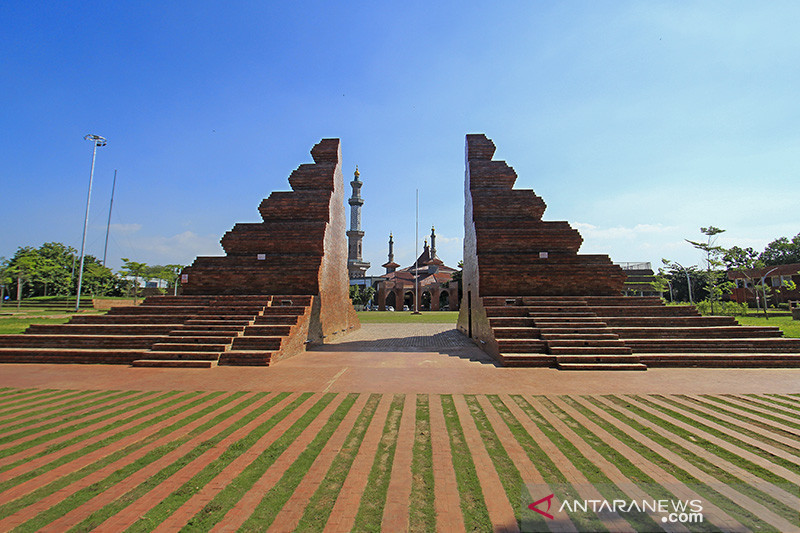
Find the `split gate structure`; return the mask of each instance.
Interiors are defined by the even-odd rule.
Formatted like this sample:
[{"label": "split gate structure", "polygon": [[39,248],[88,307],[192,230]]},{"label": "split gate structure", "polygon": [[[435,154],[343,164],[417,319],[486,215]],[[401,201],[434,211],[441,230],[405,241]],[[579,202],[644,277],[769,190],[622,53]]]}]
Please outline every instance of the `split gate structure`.
[{"label": "split gate structure", "polygon": [[[624,297],[622,292],[626,274],[605,255],[578,255],[582,237],[566,222],[541,221],[546,205],[532,190],[513,189],[517,173],[504,162],[492,160],[496,147],[484,134],[467,135],[466,149],[463,295],[457,327],[505,366],[552,366],[562,369],[644,369],[650,366],[800,366],[800,339],[785,339],[778,328],[738,326],[732,317],[701,317],[693,307],[667,307],[656,297]],[[339,139],[324,139],[311,150],[314,163],[300,165],[288,178],[293,191],[274,192],[259,205],[262,222],[235,225],[221,240],[226,257],[199,257],[182,274],[184,295],[149,297],[141,306],[114,308],[105,316],[78,315],[64,325],[33,325],[23,335],[0,335],[0,363],[108,363],[159,366],[264,365],[303,352],[307,344],[321,342],[361,326],[348,297],[347,251],[343,183]]]},{"label": "split gate structure", "polygon": [[566,222],[541,220],[547,204],[531,190],[513,189],[517,174],[505,161],[494,161],[495,144],[483,134],[467,135],[466,147],[463,297],[457,327],[505,366],[552,366],[562,369],[612,369],[643,370],[650,366],[800,366],[800,339],[785,339],[777,327],[740,327],[732,317],[701,317],[694,307],[665,306],[659,298],[622,296],[626,274],[605,255],[578,255],[582,236]]},{"label": "split gate structure", "polygon": [[274,192],[259,205],[262,222],[238,224],[221,239],[226,257],[199,257],[182,274],[184,295],[148,297],[141,306],[112,308],[106,316],[76,316],[65,325],[33,325],[22,335],[0,336],[0,362],[75,363],[109,363],[155,366],[209,367],[216,364],[262,366],[304,351],[307,344],[318,343],[361,326],[348,296],[347,247],[345,236],[344,190],[339,139],[324,139],[310,150],[314,163],[300,165],[288,178],[293,191]]}]

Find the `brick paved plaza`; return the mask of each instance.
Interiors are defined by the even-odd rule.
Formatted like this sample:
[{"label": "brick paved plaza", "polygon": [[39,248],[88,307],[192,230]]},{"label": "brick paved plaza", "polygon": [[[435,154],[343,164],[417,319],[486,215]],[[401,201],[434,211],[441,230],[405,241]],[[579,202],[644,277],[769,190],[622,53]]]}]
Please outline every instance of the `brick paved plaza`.
[{"label": "brick paved plaza", "polygon": [[[576,497],[635,498],[669,489],[675,496],[703,498],[705,516],[734,529],[756,517],[778,532],[798,529],[800,464],[800,369],[651,369],[645,372],[568,372],[542,368],[501,368],[448,324],[365,324],[360,331],[267,368],[158,369],[100,365],[3,365],[0,380],[0,531],[294,531],[438,531],[597,530],[597,517],[552,524],[520,504],[525,483],[573,486]],[[661,522],[617,516],[619,531],[659,530]],[[616,493],[593,493],[589,484],[619,487]]]}]

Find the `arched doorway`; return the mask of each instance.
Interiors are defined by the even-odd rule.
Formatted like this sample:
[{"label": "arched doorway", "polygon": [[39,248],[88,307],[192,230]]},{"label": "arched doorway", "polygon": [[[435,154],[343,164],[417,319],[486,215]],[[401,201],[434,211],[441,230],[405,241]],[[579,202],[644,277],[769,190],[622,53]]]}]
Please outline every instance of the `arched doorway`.
[{"label": "arched doorway", "polygon": [[404,307],[407,306],[409,310],[414,310],[414,293],[411,291],[406,291],[404,297]]},{"label": "arched doorway", "polygon": [[396,298],[394,292],[395,291],[389,291],[385,299],[385,305],[388,311],[389,306],[396,310]]},{"label": "arched doorway", "polygon": [[442,290],[440,294],[439,301],[439,309],[442,310],[449,310],[449,292],[446,290]]}]

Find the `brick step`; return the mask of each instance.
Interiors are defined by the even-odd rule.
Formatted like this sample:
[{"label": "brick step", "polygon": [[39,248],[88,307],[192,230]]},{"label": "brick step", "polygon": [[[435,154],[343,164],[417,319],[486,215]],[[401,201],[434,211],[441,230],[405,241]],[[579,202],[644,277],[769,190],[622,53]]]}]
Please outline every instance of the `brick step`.
[{"label": "brick step", "polygon": [[152,350],[152,351],[147,352],[139,359],[158,360],[203,360],[214,361],[218,360],[222,351],[185,350],[165,351]]},{"label": "brick step", "polygon": [[598,341],[613,341],[622,345],[618,335],[614,333],[609,333],[607,330],[603,333],[564,333],[560,332],[556,333],[541,333],[540,337],[550,343],[557,342],[564,344],[562,341],[568,341],[590,343],[594,344]]},{"label": "brick step", "polygon": [[193,305],[183,306],[173,306],[167,305],[159,306],[139,305],[141,306],[112,307],[106,315],[107,316],[142,315],[149,315],[157,313],[161,315],[190,315],[199,313],[207,308],[204,306],[197,306]]},{"label": "brick step", "polygon": [[69,324],[106,324],[110,325],[143,324],[180,324],[184,322],[185,317],[177,315],[110,315],[79,315],[71,318]]},{"label": "brick step", "polygon": [[565,354],[556,356],[556,360],[558,364],[567,363],[596,363],[603,364],[616,363],[637,364],[641,362],[638,356],[630,354]]},{"label": "brick step", "polygon": [[626,307],[639,306],[665,306],[659,297],[637,296],[588,296],[583,298],[588,305],[593,306],[622,306]]},{"label": "brick step", "polygon": [[675,327],[671,328],[663,327],[622,327],[614,328],[614,332],[624,339],[684,338],[779,338],[783,335],[780,329],[776,327],[746,326],[711,326],[707,327],[691,327],[685,328]]},{"label": "brick step", "polygon": [[556,362],[553,356],[547,354],[537,353],[501,353],[500,357],[504,366],[509,367],[547,367],[551,366]]},{"label": "brick step", "polygon": [[39,335],[21,334],[19,335],[0,335],[0,347],[44,347],[57,348],[61,347],[68,348],[101,348],[105,349],[116,348],[148,348],[153,344],[166,338],[166,336],[120,336],[98,335]]},{"label": "brick step", "polygon": [[520,307],[508,307],[497,306],[493,307],[485,307],[487,317],[491,318],[500,317],[528,317],[528,308]]},{"label": "brick step", "polygon": [[291,325],[252,325],[254,326],[249,326],[243,331],[243,335],[246,336],[281,337],[289,335],[291,329]]},{"label": "brick step", "polygon": [[232,350],[242,351],[259,350],[277,350],[281,348],[282,337],[264,336],[242,336],[233,339]]},{"label": "brick step", "polygon": [[213,352],[217,353],[222,352],[229,348],[230,343],[202,344],[190,342],[185,342],[181,343],[177,342],[164,342],[154,344],[151,349],[154,352],[173,352],[177,353],[188,352]]},{"label": "brick step", "polygon": [[246,319],[236,319],[232,320],[228,319],[218,319],[196,318],[197,317],[186,320],[184,324],[186,326],[196,327],[196,326],[205,328],[208,327],[214,328],[215,327],[225,328],[230,327],[244,327],[249,325],[253,321],[252,318]]},{"label": "brick step", "polygon": [[202,306],[210,305],[214,301],[214,297],[210,296],[154,296],[145,299],[141,306],[151,306],[155,307],[166,306],[183,306],[187,305]]},{"label": "brick step", "polygon": [[225,337],[229,338],[237,336],[243,332],[245,328],[241,327],[236,329],[229,328],[225,329],[200,329],[195,326],[194,327],[177,329],[171,331],[168,336],[171,337]]},{"label": "brick step", "polygon": [[602,320],[610,327],[696,327],[719,326],[733,326],[738,324],[733,317],[694,316],[674,317],[665,317],[632,316],[628,317],[604,317]]},{"label": "brick step", "polygon": [[528,316],[529,316],[535,319],[541,317],[552,317],[559,318],[563,317],[588,318],[594,318],[598,315],[590,311],[580,311],[569,309],[546,309],[524,308],[528,310]]},{"label": "brick step", "polygon": [[534,327],[535,323],[533,319],[528,317],[493,317],[488,320],[492,328],[507,327]]},{"label": "brick step", "polygon": [[542,327],[538,328],[540,335],[551,334],[563,334],[586,335],[604,334],[613,333],[606,327],[583,327],[571,325],[565,325],[561,327]]},{"label": "brick step", "polygon": [[306,307],[302,306],[272,306],[264,308],[263,316],[270,315],[301,315],[305,313]]},{"label": "brick step", "polygon": [[543,328],[584,327],[606,327],[606,323],[602,319],[596,318],[578,318],[560,317],[556,318],[546,317],[535,318],[536,327]]},{"label": "brick step", "polygon": [[678,316],[699,317],[699,313],[692,307],[662,306],[633,306],[629,307],[617,306],[589,306],[588,309],[597,316],[602,317],[644,316],[649,317],[674,317]]},{"label": "brick step", "polygon": [[132,361],[141,357],[148,353],[146,350],[90,349],[36,348],[0,348],[0,363],[22,363],[45,364],[55,363],[60,364],[128,364]]},{"label": "brick step", "polygon": [[539,330],[535,328],[523,327],[494,327],[493,332],[496,339],[515,338],[520,338],[524,339],[537,338],[539,335]]},{"label": "brick step", "polygon": [[258,326],[265,325],[295,325],[298,319],[298,315],[264,315],[257,317],[252,324]]},{"label": "brick step", "polygon": [[218,365],[238,366],[266,366],[270,365],[272,353],[263,351],[231,350],[233,351],[226,352],[220,359]]},{"label": "brick step", "polygon": [[568,355],[588,355],[594,356],[605,355],[629,355],[633,353],[631,348],[626,346],[548,346],[550,354],[559,356]]},{"label": "brick step", "polygon": [[255,314],[243,314],[245,315],[238,314],[234,315],[232,314],[228,315],[224,314],[213,314],[209,313],[209,314],[192,315],[191,320],[213,320],[239,323],[238,322],[246,321],[249,323],[255,319],[259,315]]},{"label": "brick step", "polygon": [[205,360],[163,360],[141,359],[132,362],[130,366],[137,367],[175,368],[211,368],[215,361]]},{"label": "brick step", "polygon": [[611,371],[642,371],[647,370],[648,367],[642,363],[596,363],[580,362],[562,363],[558,362],[556,367],[560,370],[564,370]]},{"label": "brick step", "polygon": [[738,367],[742,368],[757,367],[795,368],[800,367],[800,354],[783,354],[745,353],[737,354],[723,353],[682,354],[647,353],[649,354],[638,354],[641,361],[651,367]]},{"label": "brick step", "polygon": [[68,323],[70,324],[32,324],[25,332],[26,335],[36,334],[39,335],[139,335],[143,334],[148,335],[167,335],[171,331],[180,326],[179,324],[76,324]]},{"label": "brick step", "polygon": [[256,315],[261,313],[267,306],[236,306],[232,305],[228,306],[218,306],[214,305],[207,308],[199,314],[204,315],[217,315],[221,316],[232,315]]},{"label": "brick step", "polygon": [[546,343],[539,339],[497,339],[499,350],[502,353],[546,353]]},{"label": "brick step", "polygon": [[684,352],[695,353],[699,352],[718,353],[755,353],[774,352],[800,354],[800,339],[788,338],[770,338],[750,339],[742,338],[739,339],[626,339],[625,344],[637,352],[648,353],[677,353]]}]

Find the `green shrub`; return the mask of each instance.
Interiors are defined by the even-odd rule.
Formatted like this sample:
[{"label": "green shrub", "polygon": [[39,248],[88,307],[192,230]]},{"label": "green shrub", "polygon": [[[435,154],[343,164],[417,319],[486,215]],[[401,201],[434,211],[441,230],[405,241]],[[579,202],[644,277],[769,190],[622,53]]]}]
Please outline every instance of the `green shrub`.
[{"label": "green shrub", "polygon": [[[747,303],[739,303],[731,301],[723,302],[718,301],[714,303],[714,315],[731,316],[746,316],[748,309]],[[708,300],[704,300],[695,304],[698,312],[703,315],[711,315],[711,302]]]}]

